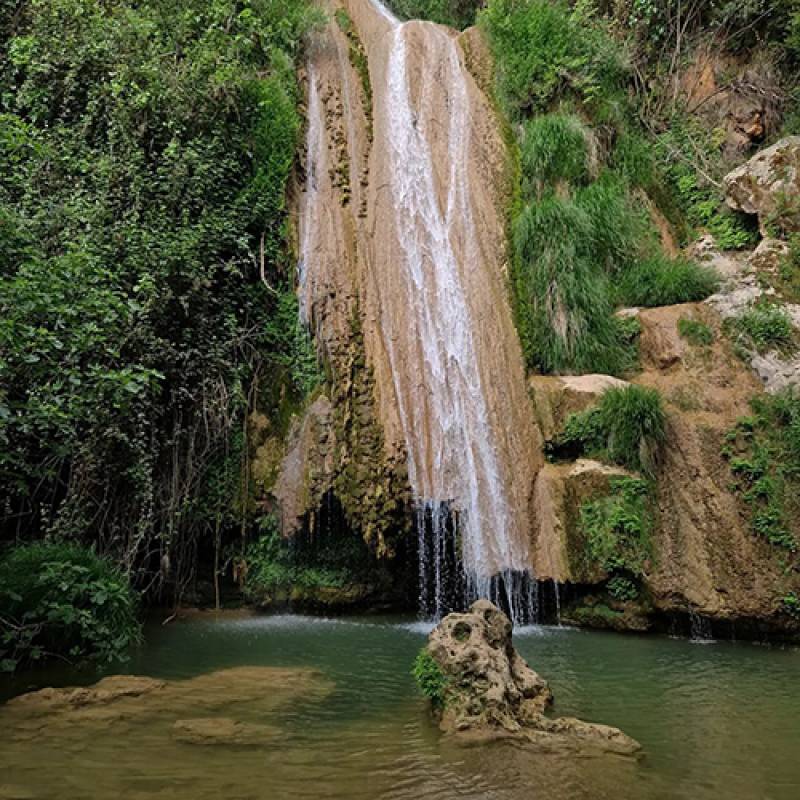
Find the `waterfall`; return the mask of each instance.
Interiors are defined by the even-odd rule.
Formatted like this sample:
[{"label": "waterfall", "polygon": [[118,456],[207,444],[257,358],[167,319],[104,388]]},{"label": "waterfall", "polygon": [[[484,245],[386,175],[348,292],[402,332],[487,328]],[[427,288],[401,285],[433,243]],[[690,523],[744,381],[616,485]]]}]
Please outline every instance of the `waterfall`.
[{"label": "waterfall", "polygon": [[307,129],[306,148],[306,182],[301,217],[304,221],[301,235],[299,259],[297,267],[297,281],[300,319],[304,326],[309,327],[311,320],[311,299],[313,295],[313,277],[309,276],[308,266],[313,260],[318,244],[320,229],[318,225],[313,223],[314,215],[313,211],[319,200],[320,189],[319,184],[320,172],[326,168],[327,149],[323,137],[323,127],[324,121],[315,71],[310,66],[308,76]]},{"label": "waterfall", "polygon": [[[358,295],[368,356],[376,372],[378,403],[387,441],[401,446],[407,457],[408,477],[416,507],[421,615],[435,618],[484,596],[504,607],[516,622],[535,622],[537,590],[530,569],[529,491],[541,457],[527,392],[520,348],[511,315],[502,264],[505,220],[496,183],[505,163],[504,149],[491,109],[469,73],[455,31],[422,21],[400,22],[377,0],[352,0],[347,5],[366,32],[374,125],[368,183],[350,181],[367,211],[333,230],[347,212],[330,185],[338,140],[325,130],[324,103],[334,96],[328,88],[321,99],[313,64],[309,68],[308,123],[305,192],[301,202],[299,289],[302,319],[331,326],[336,298]],[[347,77],[330,78],[341,62],[319,48],[320,75],[328,69],[329,85],[346,87]],[[346,135],[358,139],[357,121],[347,103],[342,103]],[[347,291],[340,288],[351,273],[340,265],[350,264],[358,284]]]},{"label": "waterfall", "polygon": [[[384,318],[387,346],[408,452],[409,481],[420,504],[417,523],[420,559],[421,611],[436,618],[446,611],[447,566],[452,573],[453,555],[460,541],[464,602],[479,597],[491,597],[503,603],[515,618],[526,618],[530,581],[523,580],[529,565],[525,534],[516,529],[492,434],[486,388],[479,367],[473,330],[479,323],[470,304],[463,274],[482,258],[477,241],[469,182],[470,104],[466,72],[457,41],[444,27],[425,25],[426,68],[447,86],[446,107],[438,109],[439,118],[425,112],[427,82],[414,105],[411,95],[411,76],[408,59],[410,25],[392,19],[385,96],[391,200],[402,258],[391,267],[399,271],[409,314],[403,319]],[[419,385],[413,390],[398,379],[409,350],[416,354]],[[436,164],[431,144],[432,136],[445,137],[446,163]],[[443,178],[444,193],[439,192],[435,182],[437,171]],[[409,348],[407,325],[414,340]]]}]

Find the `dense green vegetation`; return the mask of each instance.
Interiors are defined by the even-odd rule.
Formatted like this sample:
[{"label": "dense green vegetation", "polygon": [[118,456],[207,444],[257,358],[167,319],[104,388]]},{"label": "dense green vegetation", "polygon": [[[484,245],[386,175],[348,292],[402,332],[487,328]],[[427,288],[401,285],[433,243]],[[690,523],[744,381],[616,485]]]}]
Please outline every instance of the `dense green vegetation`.
[{"label": "dense green vegetation", "polygon": [[[247,598],[262,605],[283,605],[291,601],[309,606],[324,606],[351,605],[365,599],[386,585],[385,567],[378,562],[368,546],[360,536],[349,531],[315,530],[306,533],[299,531],[290,542],[280,536],[277,522],[273,516],[264,516],[260,522],[260,535],[246,550],[241,562],[245,567],[244,593]],[[326,523],[323,528],[337,528]]]},{"label": "dense green vegetation", "polygon": [[88,660],[107,662],[124,656],[129,646],[139,639],[135,599],[126,577],[118,568],[88,549],[58,539],[22,545],[0,555],[0,671],[14,671],[20,663],[36,662],[54,656],[73,662]]},{"label": "dense green vegetation", "polygon": [[666,421],[662,398],[657,390],[634,385],[608,389],[604,392],[596,406],[568,417],[563,430],[554,441],[549,444],[549,450],[556,456],[563,454],[574,456],[585,454],[606,459],[623,466],[649,474],[653,473],[657,465],[659,454],[666,437]]},{"label": "dense green vegetation", "polygon": [[624,48],[611,34],[609,24],[590,3],[569,4],[561,0],[492,0],[479,16],[495,55],[499,97],[509,117],[520,124],[520,201],[514,213],[513,236],[515,255],[512,278],[518,324],[528,365],[544,372],[594,372],[623,373],[635,366],[635,347],[622,333],[614,311],[618,306],[652,306],[703,299],[716,289],[717,279],[712,270],[664,254],[645,193],[658,187],[658,166],[633,111],[628,85],[632,75]]},{"label": "dense green vegetation", "polygon": [[580,528],[584,543],[583,551],[588,562],[610,575],[605,588],[613,598],[620,600],[632,600],[639,596],[639,583],[652,556],[651,534],[652,530],[652,513],[650,507],[651,488],[648,482],[633,478],[615,478],[611,482],[609,495],[586,503],[581,507]]},{"label": "dense green vegetation", "polygon": [[739,420],[735,428],[728,434],[723,453],[728,459],[735,481],[734,488],[750,508],[750,518],[753,532],[777,547],[794,553],[798,547],[794,529],[800,508],[797,503],[800,496],[800,396],[791,390],[777,395],[758,397],[752,401],[752,415]]},{"label": "dense green vegetation", "polygon": [[299,402],[319,378],[314,356],[297,318],[286,242],[284,196],[300,129],[295,71],[303,35],[317,17],[305,0],[143,0],[24,0],[0,6],[0,270],[0,533],[4,539],[28,540],[49,532],[94,545],[120,562],[140,587],[154,594],[166,583],[168,596],[180,595],[194,572],[198,549],[244,529],[248,512],[245,419],[251,409]]}]

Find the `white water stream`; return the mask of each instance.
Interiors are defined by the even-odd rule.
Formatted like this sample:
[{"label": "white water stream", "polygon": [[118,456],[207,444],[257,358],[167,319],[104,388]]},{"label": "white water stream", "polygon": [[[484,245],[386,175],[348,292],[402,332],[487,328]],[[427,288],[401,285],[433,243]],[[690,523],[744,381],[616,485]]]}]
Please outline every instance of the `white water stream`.
[{"label": "white water stream", "polygon": [[[480,367],[478,341],[486,341],[488,330],[478,330],[483,321],[467,288],[470,270],[489,269],[474,232],[477,212],[473,207],[470,167],[472,96],[458,40],[445,27],[419,22],[402,23],[376,0],[372,5],[390,26],[380,44],[386,47],[384,70],[371,77],[386,81],[382,91],[375,92],[376,139],[373,151],[388,162],[388,195],[395,231],[376,231],[375,236],[396,236],[396,256],[376,265],[394,296],[381,308],[402,309],[402,314],[382,313],[380,323],[408,456],[409,481],[417,503],[420,560],[420,609],[425,616],[438,617],[453,605],[453,590],[459,595],[455,604],[465,604],[478,597],[489,597],[505,606],[517,622],[530,621],[535,612],[535,582],[529,578],[528,531],[523,530],[508,493],[508,464],[501,465],[486,378]],[[326,157],[318,92],[312,71],[309,96],[308,177],[304,211],[316,202],[314,180]],[[301,241],[300,294],[302,315],[308,321],[309,296],[313,295],[314,214],[307,213]],[[495,392],[503,392],[504,364],[497,364]]]}]

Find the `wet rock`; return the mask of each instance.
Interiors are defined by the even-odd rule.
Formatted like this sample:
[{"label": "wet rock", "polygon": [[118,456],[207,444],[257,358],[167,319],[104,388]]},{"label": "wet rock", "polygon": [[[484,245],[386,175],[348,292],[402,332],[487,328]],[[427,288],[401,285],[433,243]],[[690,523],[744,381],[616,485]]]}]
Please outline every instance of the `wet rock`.
[{"label": "wet rock", "polygon": [[275,727],[238,721],[233,719],[222,717],[177,720],[172,727],[173,738],[182,743],[204,746],[225,745],[248,746],[257,746],[270,743],[280,735],[280,730]]},{"label": "wet rock", "polygon": [[443,731],[475,739],[514,737],[536,744],[596,749],[621,753],[635,753],[641,746],[617,729],[569,718],[548,718],[543,713],[552,702],[552,694],[545,680],[529,667],[512,645],[512,625],[508,617],[488,600],[480,600],[472,605],[468,613],[448,615],[430,634],[427,650],[441,670],[446,682],[443,707],[440,713],[440,726]]},{"label": "wet rock", "polygon": [[781,140],[774,145],[760,152],[744,164],[727,175],[724,180],[727,204],[734,210],[758,216],[759,226],[763,235],[768,236],[768,228],[775,227],[786,233],[800,232],[800,205],[796,202],[800,188],[800,136],[790,136]]}]

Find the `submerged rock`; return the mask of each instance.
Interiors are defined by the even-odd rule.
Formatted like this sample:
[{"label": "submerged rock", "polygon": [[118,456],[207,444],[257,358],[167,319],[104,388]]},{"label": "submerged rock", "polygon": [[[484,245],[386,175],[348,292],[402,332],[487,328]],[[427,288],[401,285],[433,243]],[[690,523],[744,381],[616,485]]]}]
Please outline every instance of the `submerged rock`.
[{"label": "submerged rock", "polygon": [[468,613],[448,615],[430,634],[427,651],[441,671],[444,684],[442,706],[437,712],[441,730],[473,739],[484,739],[514,737],[545,747],[591,749],[627,754],[638,752],[640,745],[618,729],[570,718],[552,718],[545,716],[544,711],[554,700],[546,681],[529,667],[512,644],[512,624],[508,617],[488,600],[480,600],[473,604]]},{"label": "submerged rock", "polygon": [[224,717],[211,717],[209,718],[187,719],[177,720],[173,726],[173,738],[178,742],[203,746],[219,745],[256,746],[268,743],[280,736],[281,732],[278,727],[244,722]]}]

